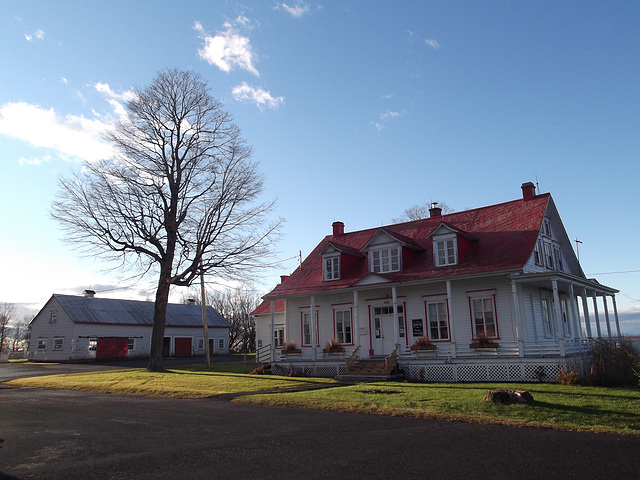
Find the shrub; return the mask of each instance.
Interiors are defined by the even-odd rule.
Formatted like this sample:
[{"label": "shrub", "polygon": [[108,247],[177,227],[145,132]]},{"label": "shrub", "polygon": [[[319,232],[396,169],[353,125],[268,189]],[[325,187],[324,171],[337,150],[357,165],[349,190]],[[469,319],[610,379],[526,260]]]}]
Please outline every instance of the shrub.
[{"label": "shrub", "polygon": [[593,356],[585,366],[582,381],[585,385],[602,386],[613,386],[638,385],[638,373],[640,370],[640,359],[634,350],[630,342],[623,337],[617,342],[613,341],[601,340],[594,342]]},{"label": "shrub", "polygon": [[431,343],[426,335],[420,337],[415,340],[415,345],[421,347],[429,346],[433,344]]},{"label": "shrub", "polygon": [[574,371],[565,371],[563,368],[560,373],[557,375],[556,380],[562,385],[580,385],[580,380],[578,374]]},{"label": "shrub", "polygon": [[283,348],[286,351],[297,350],[297,342],[294,340],[287,340]]}]

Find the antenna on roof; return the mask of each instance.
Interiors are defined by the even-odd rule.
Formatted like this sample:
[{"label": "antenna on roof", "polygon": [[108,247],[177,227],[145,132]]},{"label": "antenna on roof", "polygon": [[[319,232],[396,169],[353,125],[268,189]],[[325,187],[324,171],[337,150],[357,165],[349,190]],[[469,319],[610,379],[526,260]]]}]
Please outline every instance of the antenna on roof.
[{"label": "antenna on roof", "polygon": [[536,194],[538,194],[539,196],[540,192],[538,180],[537,174],[535,174],[536,184]]},{"label": "antenna on roof", "polygon": [[578,262],[580,261],[579,252],[579,244],[581,244],[584,242],[580,241],[577,237],[575,238],[576,248],[577,258]]}]

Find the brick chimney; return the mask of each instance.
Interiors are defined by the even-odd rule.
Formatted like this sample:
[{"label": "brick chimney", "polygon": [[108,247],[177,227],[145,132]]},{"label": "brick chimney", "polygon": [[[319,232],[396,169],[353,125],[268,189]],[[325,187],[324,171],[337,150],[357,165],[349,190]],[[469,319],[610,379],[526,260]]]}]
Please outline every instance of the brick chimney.
[{"label": "brick chimney", "polygon": [[432,202],[430,207],[429,210],[430,218],[436,217],[440,217],[442,214],[442,208],[441,208],[437,206],[437,202]]},{"label": "brick chimney", "polygon": [[333,229],[333,236],[339,236],[344,234],[344,223],[340,221],[336,221],[335,223],[334,221],[332,225]]},{"label": "brick chimney", "polygon": [[522,193],[523,193],[523,197],[524,201],[532,199],[536,196],[536,188],[533,182],[526,182],[521,185]]},{"label": "brick chimney", "polygon": [[83,296],[87,298],[94,298],[96,292],[94,290],[90,290],[88,289],[83,291]]},{"label": "brick chimney", "polygon": [[288,277],[289,279],[289,275],[281,275],[280,278],[280,283],[283,283]]}]

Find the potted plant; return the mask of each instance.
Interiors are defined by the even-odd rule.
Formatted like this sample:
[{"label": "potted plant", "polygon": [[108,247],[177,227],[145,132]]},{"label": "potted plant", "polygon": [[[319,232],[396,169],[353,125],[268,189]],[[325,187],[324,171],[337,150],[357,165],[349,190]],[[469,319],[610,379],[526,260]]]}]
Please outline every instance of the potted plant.
[{"label": "potted plant", "polygon": [[301,353],[301,349],[298,348],[297,343],[295,340],[289,340],[287,341],[286,341],[283,348],[281,352],[281,354],[297,354]]},{"label": "potted plant", "polygon": [[498,348],[499,344],[489,337],[485,331],[482,331],[477,333],[475,338],[469,346],[472,348]]},{"label": "potted plant", "polygon": [[425,350],[436,350],[436,345],[435,345],[429,341],[428,337],[425,335],[416,339],[414,345],[410,346],[410,350],[416,351]]},{"label": "potted plant", "polygon": [[324,353],[343,353],[345,352],[345,348],[344,348],[339,340],[335,338],[332,338],[327,344],[325,348],[323,350]]}]

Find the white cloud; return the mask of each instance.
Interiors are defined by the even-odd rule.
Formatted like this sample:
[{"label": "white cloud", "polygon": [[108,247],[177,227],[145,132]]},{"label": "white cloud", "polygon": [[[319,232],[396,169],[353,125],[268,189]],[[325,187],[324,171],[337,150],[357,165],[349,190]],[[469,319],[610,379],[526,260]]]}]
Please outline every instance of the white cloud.
[{"label": "white cloud", "polygon": [[439,49],[440,47],[440,45],[438,41],[434,39],[424,39],[425,43],[430,47],[434,49]]},{"label": "white cloud", "polygon": [[388,110],[379,114],[379,121],[373,121],[369,123],[376,128],[378,132],[381,132],[386,126],[389,120],[403,116],[407,112],[397,112]]},{"label": "white cloud", "polygon": [[52,108],[47,110],[40,107],[22,102],[4,104],[0,108],[0,134],[7,135],[29,143],[36,147],[49,148],[56,150],[64,157],[94,161],[112,156],[112,148],[102,140],[102,134],[109,128],[109,124],[102,121],[69,114],[62,116],[58,115]]},{"label": "white cloud", "polygon": [[310,12],[310,6],[306,2],[302,1],[296,1],[291,5],[284,3],[278,3],[274,8],[277,10],[283,10],[291,16],[295,18],[300,18]]},{"label": "white cloud", "polygon": [[32,34],[26,34],[24,35],[26,40],[30,42],[34,40],[43,40],[45,36],[45,32],[43,30],[39,29]]},{"label": "white cloud", "polygon": [[[247,71],[258,77],[260,76],[254,65],[255,55],[252,50],[249,38],[241,35],[237,32],[233,25],[226,22],[223,26],[226,30],[219,32],[214,36],[207,35],[200,22],[195,22],[193,27],[200,35],[204,42],[203,48],[198,50],[199,57],[212,65],[216,65],[219,69],[225,72],[229,72],[235,68],[239,68]],[[239,17],[238,21],[242,24],[249,21],[244,17]]]},{"label": "white cloud", "polygon": [[31,159],[27,159],[23,157],[19,157],[19,163],[21,166],[24,165],[40,165],[41,163],[50,161],[51,157],[50,155],[45,155],[45,156],[38,158],[39,157],[34,157]]},{"label": "white cloud", "polygon": [[245,103],[255,103],[261,110],[265,108],[273,109],[277,109],[280,105],[284,103],[284,97],[273,97],[270,92],[268,92],[260,88],[255,88],[251,87],[244,82],[242,84],[233,88],[232,93],[235,100]]}]

